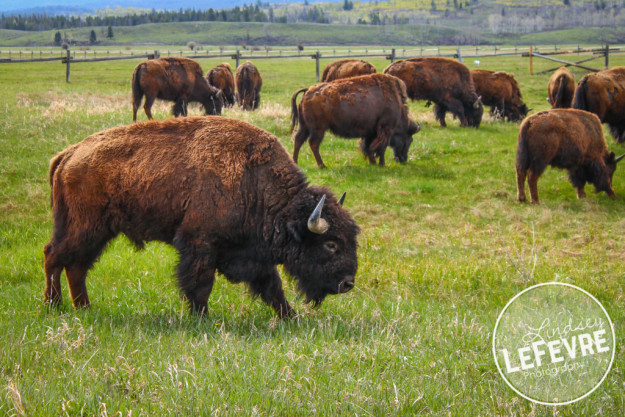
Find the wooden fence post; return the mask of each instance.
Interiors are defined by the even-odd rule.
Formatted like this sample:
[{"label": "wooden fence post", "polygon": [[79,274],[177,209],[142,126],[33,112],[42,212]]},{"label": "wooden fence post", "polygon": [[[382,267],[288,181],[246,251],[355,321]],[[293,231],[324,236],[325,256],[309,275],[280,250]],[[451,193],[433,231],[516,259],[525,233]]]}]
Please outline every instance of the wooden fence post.
[{"label": "wooden fence post", "polygon": [[66,52],[66,83],[70,83],[70,67],[71,53],[69,49],[69,47]]},{"label": "wooden fence post", "polygon": [[605,48],[605,69],[608,69],[609,67],[609,44],[606,43]]},{"label": "wooden fence post", "polygon": [[390,58],[391,63],[394,63],[396,54],[396,51],[394,47],[391,51],[391,60]]},{"label": "wooden fence post", "polygon": [[321,57],[319,50],[317,50],[315,54],[311,57],[316,60],[316,81],[319,82],[320,78],[320,55]]},{"label": "wooden fence post", "polygon": [[532,45],[530,45],[529,50],[529,69],[530,75],[533,75],[533,49],[534,49]]}]

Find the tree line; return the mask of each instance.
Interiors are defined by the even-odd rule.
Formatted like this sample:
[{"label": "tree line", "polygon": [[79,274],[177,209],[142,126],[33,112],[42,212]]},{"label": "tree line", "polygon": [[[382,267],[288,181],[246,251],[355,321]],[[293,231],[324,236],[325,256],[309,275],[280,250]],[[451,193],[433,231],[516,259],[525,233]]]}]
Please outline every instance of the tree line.
[{"label": "tree line", "polygon": [[210,8],[206,10],[200,10],[190,9],[174,11],[162,10],[157,11],[153,9],[149,12],[144,14],[133,14],[125,16],[72,16],[58,15],[50,16],[45,14],[17,15],[5,16],[4,12],[0,17],[0,29],[6,29],[32,31],[37,31],[98,26],[133,26],[150,23],[209,21],[238,22],[264,22],[273,21],[273,14],[268,15],[257,5],[245,5],[241,7],[237,6],[231,9],[217,10]]}]

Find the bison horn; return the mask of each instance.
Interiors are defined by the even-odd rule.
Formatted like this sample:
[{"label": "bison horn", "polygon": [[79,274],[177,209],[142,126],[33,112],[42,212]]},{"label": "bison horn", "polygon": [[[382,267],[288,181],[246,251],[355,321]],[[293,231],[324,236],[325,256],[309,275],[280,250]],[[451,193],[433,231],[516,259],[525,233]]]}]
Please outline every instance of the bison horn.
[{"label": "bison horn", "polygon": [[482,105],[481,96],[478,96],[476,101],[474,102],[473,106],[476,110],[477,109]]},{"label": "bison horn", "polygon": [[344,192],[338,201],[338,204],[341,206],[343,206],[344,201],[346,196],[346,192]]},{"label": "bison horn", "polygon": [[625,156],[625,154],[624,154],[620,156],[615,159],[615,163],[617,163],[622,160]]},{"label": "bison horn", "polygon": [[321,214],[326,197],[326,195],[324,194],[317,205],[313,212],[309,218],[307,224],[310,231],[316,234],[324,234],[330,228],[326,220],[321,218]]}]

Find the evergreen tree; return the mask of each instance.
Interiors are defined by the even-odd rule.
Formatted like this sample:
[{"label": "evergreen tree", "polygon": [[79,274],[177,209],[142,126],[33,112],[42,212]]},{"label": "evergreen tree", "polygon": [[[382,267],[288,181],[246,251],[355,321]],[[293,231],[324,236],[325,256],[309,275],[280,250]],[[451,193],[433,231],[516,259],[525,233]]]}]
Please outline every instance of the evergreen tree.
[{"label": "evergreen tree", "polygon": [[91,44],[95,44],[97,40],[96,34],[94,30],[91,30],[89,40]]},{"label": "evergreen tree", "polygon": [[113,30],[111,25],[108,26],[107,34],[107,38],[112,39],[114,37]]},{"label": "evergreen tree", "polygon": [[56,45],[60,45],[62,41],[62,36],[60,32],[61,31],[57,31],[54,36],[54,44]]}]

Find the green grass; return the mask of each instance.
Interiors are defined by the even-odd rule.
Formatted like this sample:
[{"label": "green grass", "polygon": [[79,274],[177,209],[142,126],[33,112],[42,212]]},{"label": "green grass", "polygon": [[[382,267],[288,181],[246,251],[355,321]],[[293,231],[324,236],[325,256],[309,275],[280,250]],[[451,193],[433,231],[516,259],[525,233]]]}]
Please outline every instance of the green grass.
[{"label": "green grass", "polygon": [[[539,181],[540,206],[516,203],[514,164],[518,125],[486,119],[478,130],[461,128],[454,120],[447,129],[439,128],[422,102],[410,103],[412,117],[422,123],[404,166],[390,161],[386,168],[370,167],[358,152],[357,142],[327,135],[320,149],[328,170],[318,169],[307,145],[300,154],[300,164],[311,182],[349,193],[345,205],[361,227],[357,287],[348,294],[330,297],[316,310],[297,297],[294,284],[285,278],[287,297],[301,315],[295,321],[279,322],[270,308],[247,294],[244,287],[219,278],[209,301],[209,316],[202,320],[189,314],[178,294],[173,273],[177,256],[170,247],[154,242],[138,253],[125,237],[116,239],[89,273],[88,286],[93,307],[86,311],[74,311],[68,300],[67,285],[63,283],[65,300],[59,311],[43,308],[43,248],[52,231],[47,176],[49,158],[94,132],[131,122],[130,77],[137,60],[73,64],[71,84],[64,83],[64,67],[57,63],[0,65],[0,414],[36,416],[68,415],[109,416],[220,415],[453,415],[547,416],[622,415],[625,411],[623,380],[624,296],[623,291],[625,170],[621,167],[614,175],[615,200],[589,192],[588,199],[578,200],[563,171],[548,170]],[[491,336],[498,314],[510,298],[532,284],[556,280],[579,285],[600,299],[617,325],[617,352],[613,369],[601,387],[582,402],[560,408],[537,406],[516,396],[499,375],[490,352]],[[314,82],[314,62],[309,59],[255,61],[264,79],[261,108],[252,114],[230,109],[224,115],[247,120],[276,134],[290,151],[289,102],[292,92]],[[546,109],[547,75],[529,77],[526,58],[482,58],[481,68],[512,71],[519,80],[526,103],[536,111]],[[169,104],[157,104],[154,116],[159,119],[169,117]],[[552,66],[549,62],[535,60],[535,72]],[[625,151],[608,136],[609,147],[619,154]],[[200,60],[206,71],[219,61]],[[372,61],[380,71],[388,63],[381,59]],[[612,64],[621,66],[625,61],[615,54]]]}]

